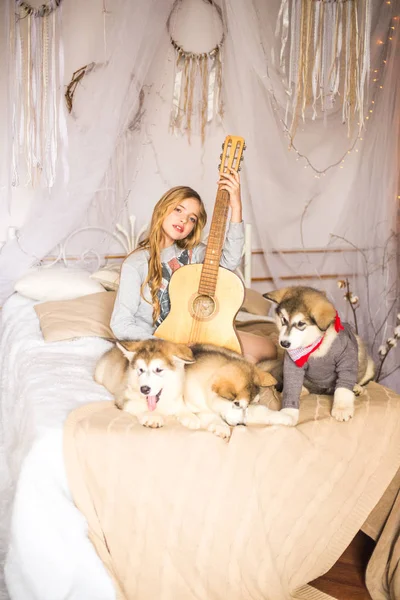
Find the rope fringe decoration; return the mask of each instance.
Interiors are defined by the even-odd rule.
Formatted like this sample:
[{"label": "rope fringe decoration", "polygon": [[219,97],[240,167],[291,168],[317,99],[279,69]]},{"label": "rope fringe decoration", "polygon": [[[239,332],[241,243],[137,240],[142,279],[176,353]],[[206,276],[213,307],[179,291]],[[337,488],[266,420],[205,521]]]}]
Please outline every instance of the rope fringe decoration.
[{"label": "rope fringe decoration", "polygon": [[290,138],[294,138],[300,117],[305,122],[306,115],[311,113],[312,121],[318,117],[318,105],[322,112],[332,109],[338,100],[341,104],[342,123],[347,123],[349,137],[355,120],[361,132],[364,126],[366,95],[370,62],[371,0],[281,0],[275,34],[280,40],[279,57],[272,56],[273,63],[287,76],[287,87],[288,99],[285,119],[291,113]]},{"label": "rope fringe decoration", "polygon": [[[186,50],[175,41],[170,30],[170,20],[173,10],[168,20],[167,25],[171,43],[175,51],[175,66],[173,92],[172,106],[170,118],[170,133],[177,133],[186,134],[190,143],[193,130],[199,131],[202,145],[204,144],[206,132],[206,125],[212,121],[217,114],[222,120],[223,114],[223,104],[221,95],[222,81],[222,64],[221,53],[224,40],[224,33],[216,46],[209,51],[201,53],[197,53]],[[207,1],[213,5],[220,20],[223,25],[221,9],[210,0]],[[175,3],[175,8],[180,0]]]},{"label": "rope fringe decoration", "polygon": [[[23,184],[34,186],[52,187],[55,179],[57,158],[59,154],[60,142],[65,148],[67,141],[67,130],[61,95],[64,70],[64,55],[60,32],[61,28],[61,11],[55,11],[61,4],[63,0],[52,0],[36,8],[32,7],[27,1],[15,0],[16,12],[11,14],[10,33],[10,40],[12,56],[12,66],[10,72],[10,90],[13,98],[12,115],[13,142],[12,153],[13,176],[12,184],[17,187],[23,177]],[[65,158],[61,157],[64,167],[64,176],[67,177]]]}]

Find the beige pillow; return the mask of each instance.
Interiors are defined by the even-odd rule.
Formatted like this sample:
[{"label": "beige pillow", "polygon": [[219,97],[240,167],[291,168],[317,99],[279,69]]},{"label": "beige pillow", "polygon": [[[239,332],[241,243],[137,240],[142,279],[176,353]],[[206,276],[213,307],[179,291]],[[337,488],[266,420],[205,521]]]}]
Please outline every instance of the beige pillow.
[{"label": "beige pillow", "polygon": [[245,296],[243,304],[241,310],[257,315],[263,316],[267,316],[269,312],[272,303],[265,298],[258,292],[249,288],[245,288]]},{"label": "beige pillow", "polygon": [[35,305],[35,310],[39,319],[41,329],[45,342],[52,342],[72,339],[80,337],[90,337],[115,338],[109,325],[116,295],[116,292],[101,292],[70,300],[52,301]]},{"label": "beige pillow", "polygon": [[96,281],[102,285],[106,290],[110,290],[114,291],[118,290],[119,285],[121,265],[116,265],[111,268],[107,268],[101,269],[90,275],[90,278]]}]

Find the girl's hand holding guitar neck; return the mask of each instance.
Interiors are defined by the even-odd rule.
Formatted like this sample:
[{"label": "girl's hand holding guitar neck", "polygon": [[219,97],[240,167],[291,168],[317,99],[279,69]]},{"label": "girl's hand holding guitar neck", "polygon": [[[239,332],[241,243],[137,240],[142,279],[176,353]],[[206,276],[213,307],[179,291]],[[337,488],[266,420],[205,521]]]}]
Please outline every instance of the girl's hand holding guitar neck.
[{"label": "girl's hand holding guitar neck", "polygon": [[242,207],[240,189],[240,177],[237,171],[229,168],[229,172],[220,173],[220,179],[218,180],[219,190],[224,190],[228,191],[230,197],[231,217],[231,223],[240,223],[242,220]]}]

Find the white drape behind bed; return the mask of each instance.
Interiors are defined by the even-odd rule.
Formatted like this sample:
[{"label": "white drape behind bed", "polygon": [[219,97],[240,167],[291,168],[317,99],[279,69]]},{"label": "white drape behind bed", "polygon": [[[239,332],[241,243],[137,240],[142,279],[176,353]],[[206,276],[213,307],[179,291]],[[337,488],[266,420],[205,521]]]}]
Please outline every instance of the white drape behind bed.
[{"label": "white drape behind bed", "polygon": [[[116,222],[124,222],[129,214],[136,214],[139,227],[148,221],[154,204],[167,187],[184,183],[199,189],[210,212],[215,197],[217,167],[220,145],[227,133],[242,135],[248,142],[242,178],[246,220],[255,224],[257,243],[264,251],[267,268],[274,283],[265,282],[265,289],[295,283],[298,275],[315,277],[296,281],[326,289],[344,318],[352,315],[335,281],[349,274],[353,291],[361,298],[357,315],[360,332],[369,342],[377,358],[377,349],[393,332],[398,311],[398,242],[397,237],[399,165],[400,65],[400,1],[372,1],[371,69],[369,75],[366,129],[357,141],[357,131],[347,137],[347,125],[342,125],[339,105],[312,121],[300,122],[291,151],[285,129],[286,98],[283,76],[271,65],[271,50],[278,47],[275,28],[280,1],[222,0],[220,4],[224,21],[223,70],[224,117],[209,124],[204,148],[195,133],[189,146],[187,139],[168,132],[175,55],[165,26],[174,0],[117,0],[105,3],[107,13],[104,17],[105,42],[93,41],[92,59],[99,66],[77,87],[72,114],[67,116],[69,175],[67,186],[60,175],[51,190],[34,190],[29,214],[16,239],[7,242],[0,252],[0,301],[11,294],[15,280],[34,262],[46,255],[75,227],[85,224],[113,227]],[[99,15],[105,4],[94,0],[83,4],[73,0],[63,3],[63,37],[66,60],[65,84],[82,63],[68,64],[79,35],[75,26],[85,18],[90,29],[91,15]],[[6,92],[7,70],[1,69],[0,108],[7,117],[0,127],[5,140],[1,166],[1,214],[5,216],[10,205],[9,168],[10,131],[6,109],[11,106]],[[181,44],[208,27],[207,22],[189,22]],[[90,242],[98,251],[109,250],[109,239],[99,235]],[[392,350],[385,364],[385,373],[397,368],[399,354]],[[400,390],[399,370],[384,382]],[[2,24],[2,62],[8,51],[7,33]],[[1,23],[5,24],[12,2],[1,5]]]}]

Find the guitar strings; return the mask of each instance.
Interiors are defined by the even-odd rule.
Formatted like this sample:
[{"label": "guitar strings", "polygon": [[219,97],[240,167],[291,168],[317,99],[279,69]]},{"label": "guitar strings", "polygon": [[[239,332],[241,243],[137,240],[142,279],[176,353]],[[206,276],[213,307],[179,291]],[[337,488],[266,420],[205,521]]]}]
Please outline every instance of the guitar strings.
[{"label": "guitar strings", "polygon": [[[229,193],[224,190],[218,190],[216,203],[212,219],[212,234],[213,238],[207,244],[204,263],[202,268],[199,285],[198,292],[200,296],[202,295],[209,296],[214,304],[214,312],[216,309],[216,288],[218,280],[218,274],[220,266],[220,260],[223,243],[222,237],[225,232],[226,221],[229,209]],[[193,311],[193,315],[189,337],[189,343],[196,343],[201,340],[201,330],[203,327],[202,310],[201,303],[197,302]],[[233,163],[236,162],[235,169],[238,172],[240,163],[239,155],[240,151],[240,143],[237,142],[235,148],[231,148],[232,145],[230,141],[223,146],[223,155],[220,157],[225,160],[227,169],[233,168]],[[219,261],[214,265],[212,259],[215,253],[219,253]],[[199,295],[194,299],[195,303]]]},{"label": "guitar strings", "polygon": [[[213,217],[212,241],[207,244],[205,259],[202,270],[199,286],[199,295],[209,295],[215,306],[216,288],[220,263],[212,264],[213,254],[213,250],[221,251],[223,243],[222,236],[224,232],[224,226],[229,208],[229,196],[224,194],[219,204],[216,206]],[[194,311],[194,317],[192,320],[189,343],[196,343],[201,340],[201,331],[204,326],[202,316],[202,308],[200,302],[197,302]]]}]

